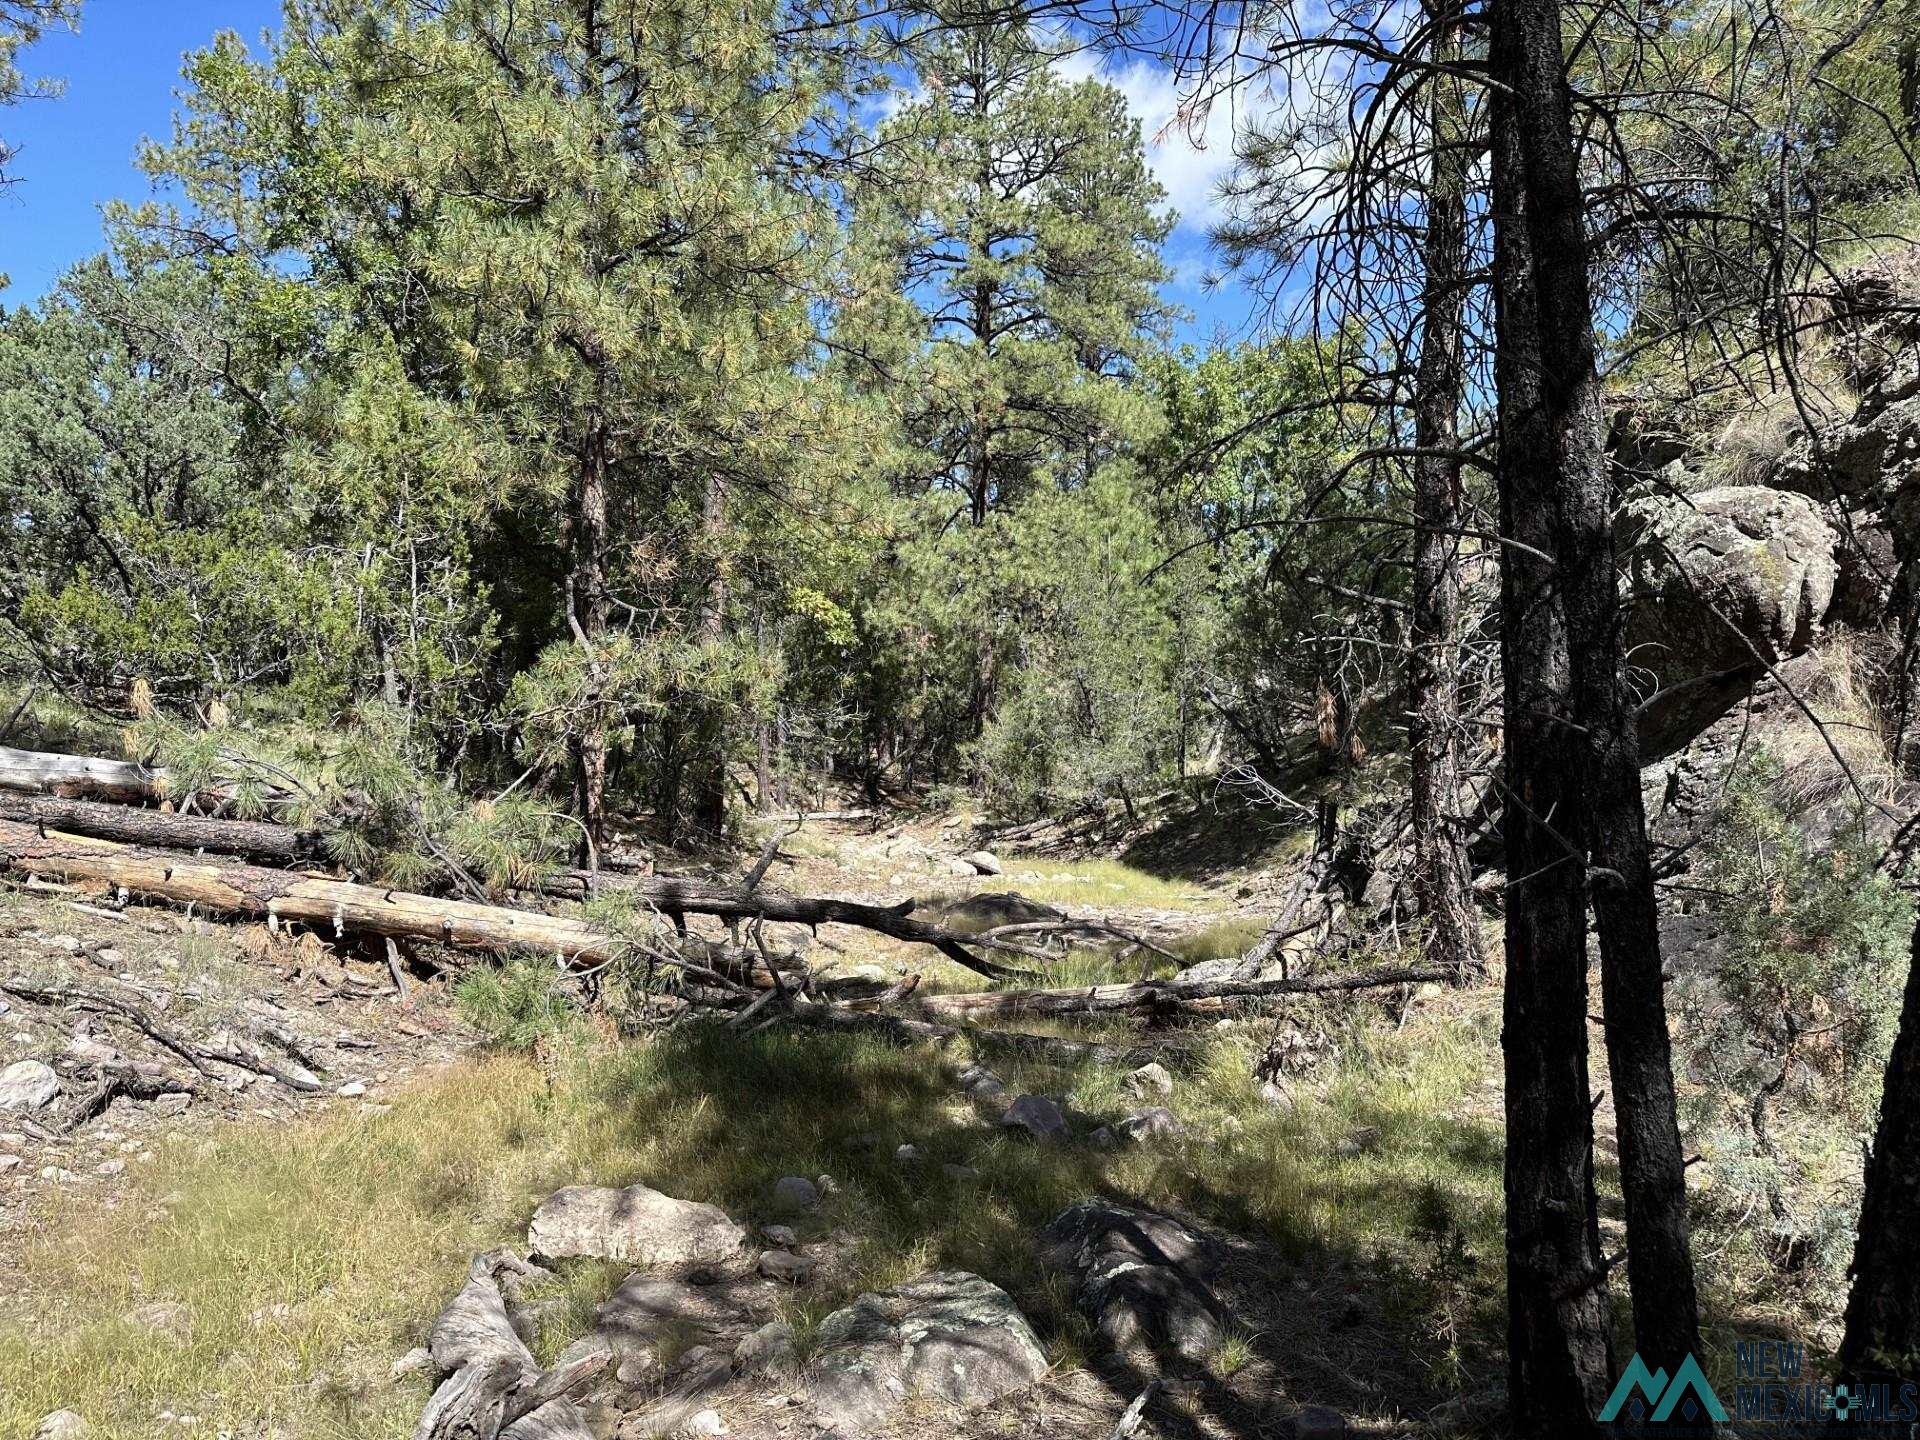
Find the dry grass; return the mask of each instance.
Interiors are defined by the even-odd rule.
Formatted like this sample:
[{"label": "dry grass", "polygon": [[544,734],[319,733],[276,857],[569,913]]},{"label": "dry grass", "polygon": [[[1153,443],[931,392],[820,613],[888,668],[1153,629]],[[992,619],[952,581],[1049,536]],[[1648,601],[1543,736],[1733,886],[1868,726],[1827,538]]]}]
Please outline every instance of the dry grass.
[{"label": "dry grass", "polygon": [[993,882],[991,888],[1011,888],[1036,901],[1095,909],[1148,908],[1187,911],[1204,911],[1220,908],[1224,901],[1200,887],[1165,878],[1117,860],[1104,858],[1064,859],[1037,857],[1007,860],[1003,875]]},{"label": "dry grass", "polygon": [[[0,1310],[0,1435],[27,1434],[41,1413],[76,1408],[109,1440],[153,1436],[164,1414],[198,1416],[203,1432],[370,1440],[404,1433],[425,1396],[421,1378],[389,1379],[390,1361],[420,1341],[476,1250],[515,1239],[537,1200],[564,1182],[644,1183],[760,1220],[774,1178],[831,1173],[840,1186],[810,1225],[836,1237],[828,1279],[791,1302],[802,1332],[851,1294],[941,1265],[975,1270],[1010,1288],[1063,1364],[1085,1358],[1085,1333],[1033,1260],[1035,1229],[1073,1200],[1096,1190],[1185,1209],[1275,1246],[1309,1272],[1329,1253],[1380,1267],[1379,1287],[1421,1310],[1424,1292],[1387,1276],[1417,1271],[1429,1239],[1422,1207],[1439,1191],[1477,1253],[1498,1256],[1499,1131],[1458,1102],[1477,1092],[1493,1056],[1491,1009],[1414,1020],[1404,1031],[1358,1026],[1345,1039],[1342,1059],[1287,1107],[1262,1103],[1249,1068],[1263,1025],[1220,1033],[1168,1103],[1193,1128],[1193,1142],[1106,1152],[1079,1145],[1044,1150],[1009,1138],[972,1111],[932,1052],[869,1040],[772,1031],[749,1040],[702,1030],[635,1047],[580,1046],[549,1091],[535,1066],[507,1057],[466,1062],[405,1096],[386,1114],[345,1114],[295,1127],[235,1129],[223,1141],[172,1146],[114,1207],[77,1198],[48,1214],[27,1258],[28,1284]],[[1138,1106],[1111,1071],[1001,1068],[1011,1085],[1054,1093],[1087,1114],[1112,1119]],[[565,1307],[538,1347],[551,1355],[619,1278],[608,1266],[569,1271]],[[127,1317],[155,1301],[178,1306],[179,1334],[170,1338]],[[1365,1126],[1379,1135],[1365,1155],[1345,1153],[1338,1142]],[[910,1140],[924,1153],[919,1166],[897,1164],[893,1148]],[[1242,1337],[1218,1359],[1223,1372],[1246,1364]],[[1496,1266],[1476,1279],[1482,1295],[1497,1294]],[[979,1180],[948,1176],[947,1163],[973,1167]]]}]

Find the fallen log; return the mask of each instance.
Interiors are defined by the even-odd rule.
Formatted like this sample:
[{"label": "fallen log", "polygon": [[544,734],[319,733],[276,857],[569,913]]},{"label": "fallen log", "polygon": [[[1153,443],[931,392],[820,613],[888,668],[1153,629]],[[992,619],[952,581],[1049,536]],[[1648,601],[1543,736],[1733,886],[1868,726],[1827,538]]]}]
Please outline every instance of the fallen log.
[{"label": "fallen log", "polygon": [[1315,975],[1269,980],[1236,980],[1144,982],[1063,989],[1029,989],[920,996],[915,1009],[932,1016],[1078,1015],[1191,1008],[1222,1008],[1226,1001],[1275,995],[1335,993],[1388,986],[1446,980],[1449,974],[1435,966],[1385,967],[1345,974]]},{"label": "fallen log", "polygon": [[109,759],[24,750],[0,746],[0,788],[70,797],[88,796],[122,800],[154,798],[165,794],[166,770]]},{"label": "fallen log", "polygon": [[0,820],[124,843],[226,854],[283,864],[306,864],[324,858],[321,834],[264,821],[218,819],[185,815],[128,805],[33,794],[0,792]]},{"label": "fallen log", "polygon": [[68,881],[95,881],[141,897],[197,905],[221,914],[263,917],[271,924],[291,920],[340,935],[352,931],[486,950],[525,950],[554,955],[571,964],[611,961],[624,950],[620,938],[583,920],[436,897],[236,862],[218,863],[173,852],[45,833],[17,822],[0,820],[0,866],[32,876]]},{"label": "fallen log", "polygon": [[[809,925],[846,924],[908,942],[931,945],[949,959],[989,978],[1013,978],[1023,972],[981,958],[965,947],[969,937],[913,917],[911,899],[889,907],[839,899],[798,896],[767,886],[705,882],[691,879],[569,870],[549,878],[541,890],[565,898],[584,899],[599,893],[624,895],[673,919],[692,914]],[[0,823],[177,850],[199,850],[300,864],[317,856],[321,838],[315,833],[261,821],[214,820],[125,806],[42,797],[0,795]],[[441,940],[441,934],[363,924],[371,933]],[[210,898],[192,894],[166,894],[162,897],[214,905]],[[607,958],[598,952],[580,951],[583,959]],[[412,897],[437,907],[456,903]],[[295,919],[309,918],[282,908],[279,913]],[[526,913],[499,907],[480,907],[510,914]],[[79,757],[39,756],[43,759],[74,759]],[[116,762],[80,760],[86,765]],[[373,890],[378,895],[401,893]]]}]

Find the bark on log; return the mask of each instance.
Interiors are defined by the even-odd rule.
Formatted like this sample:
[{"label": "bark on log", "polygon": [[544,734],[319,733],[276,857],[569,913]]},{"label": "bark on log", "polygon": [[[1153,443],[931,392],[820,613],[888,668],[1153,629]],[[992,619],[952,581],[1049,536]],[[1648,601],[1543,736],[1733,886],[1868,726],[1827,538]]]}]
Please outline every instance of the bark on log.
[{"label": "bark on log", "polygon": [[[674,878],[572,870],[555,877],[543,888],[562,897],[583,899],[596,891],[624,894],[673,918],[693,914],[809,925],[846,924],[905,941],[930,945],[954,962],[992,979],[1016,978],[1024,972],[980,958],[962,943],[969,937],[911,917],[912,900],[888,907],[838,899],[796,896],[765,885],[747,886]],[[35,825],[80,835],[175,849],[198,849],[296,864],[318,853],[319,836],[269,822],[213,820],[106,804],[0,795],[0,824]],[[80,766],[113,766],[116,762],[0,749],[0,777],[5,777],[5,756],[13,755]],[[439,929],[393,928],[367,921],[358,927],[379,934],[445,940]],[[144,890],[137,893],[208,904],[217,902],[199,894]],[[447,943],[483,945],[523,942],[453,938]],[[456,905],[416,895],[403,898],[438,907]],[[503,907],[468,907],[506,915],[523,914]],[[276,913],[290,919],[310,919],[283,906]],[[607,958],[600,950],[579,952],[582,959]],[[543,939],[531,942],[539,948],[566,949]],[[371,887],[357,887],[374,895],[402,895]],[[252,879],[241,883],[252,889],[268,882]],[[241,907],[241,913],[258,913],[257,907]],[[79,873],[74,878],[112,878]]]},{"label": "bark on log", "polygon": [[90,796],[124,800],[153,798],[165,794],[166,771],[109,759],[24,750],[0,746],[0,788],[70,797]]},{"label": "bark on log", "polygon": [[614,958],[622,948],[618,938],[582,920],[441,898],[234,862],[216,863],[164,851],[40,833],[31,826],[0,819],[0,865],[19,872],[66,881],[87,880],[108,884],[139,896],[195,904],[220,913],[296,921],[340,934],[353,931],[484,949],[522,949],[558,955],[573,963],[594,963]]},{"label": "bark on log", "polygon": [[284,864],[310,863],[322,857],[321,834],[263,821],[217,819],[183,815],[128,805],[32,794],[0,792],[0,819],[117,842],[186,850],[203,850]]},{"label": "bark on log", "polygon": [[579,1410],[565,1396],[604,1366],[605,1356],[543,1373],[514,1329],[499,1277],[502,1273],[527,1273],[535,1270],[505,1251],[491,1251],[474,1257],[468,1282],[436,1321],[427,1347],[443,1376],[415,1429],[415,1440],[589,1440],[590,1433]]},{"label": "bark on log", "polygon": [[916,1007],[926,1014],[941,1016],[1078,1015],[1139,1010],[1217,1008],[1212,1002],[1286,994],[1337,993],[1369,988],[1447,980],[1452,972],[1436,966],[1384,967],[1349,974],[1315,975],[1282,979],[1149,982],[1060,989],[1030,989],[923,996]]}]

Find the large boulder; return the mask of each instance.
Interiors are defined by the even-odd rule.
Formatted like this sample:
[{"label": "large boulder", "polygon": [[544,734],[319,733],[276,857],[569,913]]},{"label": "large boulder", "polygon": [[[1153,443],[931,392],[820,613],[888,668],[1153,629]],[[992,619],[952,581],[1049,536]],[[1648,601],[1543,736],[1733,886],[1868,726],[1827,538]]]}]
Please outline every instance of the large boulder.
[{"label": "large boulder", "polygon": [[1839,534],[1820,506],[1807,496],[1755,486],[1728,486],[1681,496],[1644,497],[1629,504],[1620,529],[1632,588],[1627,638],[1632,664],[1647,673],[1654,700],[1642,713],[1642,740],[1648,759],[1669,753],[1698,734],[1750,688],[1765,667],[1806,651],[1820,635],[1833,607],[1841,575]]},{"label": "large boulder", "polygon": [[1197,1363],[1206,1360],[1222,1341],[1233,1314],[1214,1286],[1224,1258],[1224,1247],[1204,1232],[1158,1212],[1097,1198],[1078,1202],[1048,1224],[1039,1235],[1042,1263],[1071,1281],[1076,1305],[1115,1346],[1125,1349],[1141,1346]]},{"label": "large boulder", "polygon": [[1004,1290],[966,1271],[930,1274],[885,1292],[861,1295],[853,1304],[827,1316],[816,1333],[821,1352],[809,1380],[809,1397],[820,1422],[847,1437],[881,1425],[908,1398],[936,1399],[963,1408],[978,1408],[1027,1387],[1047,1370],[1047,1362],[1031,1326]]},{"label": "large boulder", "polygon": [[47,1064],[34,1060],[22,1060],[0,1071],[0,1111],[13,1110],[30,1111],[42,1108],[58,1097],[62,1088],[58,1075]]},{"label": "large boulder", "polygon": [[529,1227],[528,1244],[534,1254],[552,1259],[584,1257],[653,1266],[712,1264],[729,1259],[744,1244],[748,1232],[715,1206],[676,1199],[637,1184],[623,1189],[575,1185],[556,1192],[538,1208]]}]

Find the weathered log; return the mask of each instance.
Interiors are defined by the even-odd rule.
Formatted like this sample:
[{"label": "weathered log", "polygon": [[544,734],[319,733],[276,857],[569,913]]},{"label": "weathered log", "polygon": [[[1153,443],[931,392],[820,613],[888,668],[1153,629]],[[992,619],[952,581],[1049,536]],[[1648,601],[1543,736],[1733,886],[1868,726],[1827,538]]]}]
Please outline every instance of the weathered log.
[{"label": "weathered log", "polygon": [[1433,967],[1383,967],[1348,974],[1314,975],[1282,979],[1147,982],[1061,989],[1030,989],[921,996],[916,1008],[933,1016],[1078,1015],[1132,1011],[1222,1008],[1227,1001],[1276,995],[1331,993],[1448,979],[1447,971]]},{"label": "weathered log", "polygon": [[129,805],[34,794],[0,792],[0,818],[36,827],[127,843],[186,850],[202,850],[285,864],[309,863],[323,857],[321,834],[263,821],[233,820],[184,815]]},{"label": "weathered log", "polygon": [[490,1251],[474,1258],[466,1285],[440,1315],[429,1338],[428,1350],[443,1377],[419,1420],[414,1440],[587,1440],[591,1434],[580,1411],[566,1397],[605,1366],[604,1354],[543,1373],[516,1332],[499,1277],[542,1273],[505,1251]]},{"label": "weathered log", "polygon": [[70,797],[90,796],[124,800],[153,798],[165,794],[166,770],[109,759],[24,750],[0,746],[0,788]]},{"label": "weathered log", "polygon": [[351,931],[489,950],[520,949],[555,955],[575,964],[611,960],[622,951],[620,939],[584,920],[441,898],[236,862],[216,863],[167,851],[40,833],[31,826],[0,819],[0,866],[35,876],[101,882],[139,896],[198,905],[217,913],[264,917],[271,923],[295,921],[342,935]]}]

